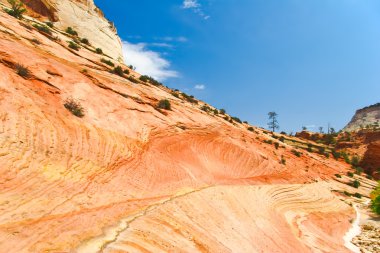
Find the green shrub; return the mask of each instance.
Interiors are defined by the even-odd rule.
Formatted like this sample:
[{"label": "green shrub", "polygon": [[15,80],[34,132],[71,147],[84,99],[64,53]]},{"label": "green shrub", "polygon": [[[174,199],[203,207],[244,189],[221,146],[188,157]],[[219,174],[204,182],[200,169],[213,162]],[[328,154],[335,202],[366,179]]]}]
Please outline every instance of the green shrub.
[{"label": "green shrub", "polygon": [[23,3],[19,2],[21,1],[11,0],[7,0],[10,5],[11,5],[11,9],[5,9],[6,13],[7,13],[12,16],[18,19],[21,19],[24,12],[26,12],[26,8],[25,10]]},{"label": "green shrub", "polygon": [[205,105],[204,105],[200,108],[203,112],[204,111],[208,113],[211,109],[209,106]]},{"label": "green shrub", "polygon": [[101,48],[96,48],[96,50],[95,50],[97,54],[103,54],[103,52]]},{"label": "green shrub", "polygon": [[78,33],[71,27],[67,27],[66,32],[67,33],[74,36],[78,36]]},{"label": "green shrub", "polygon": [[339,174],[335,174],[335,175],[337,178],[341,178],[343,177]]},{"label": "green shrub", "polygon": [[232,117],[230,118],[237,122],[241,124],[243,122],[237,117]]},{"label": "green shrub", "polygon": [[221,109],[219,110],[220,114],[224,115],[226,113],[225,109]]},{"label": "green shrub", "polygon": [[373,212],[380,215],[380,185],[376,186],[378,187],[371,193],[372,202],[371,200],[371,208]]},{"label": "green shrub", "polygon": [[374,178],[370,175],[368,174],[367,173],[366,178],[372,180]]},{"label": "green shrub", "polygon": [[313,152],[312,148],[312,144],[309,143],[308,146],[307,151],[309,152]]},{"label": "green shrub", "polygon": [[352,194],[346,191],[344,191],[344,194],[347,196],[352,196]]},{"label": "green shrub", "polygon": [[216,109],[213,110],[214,115],[218,115],[219,113],[220,112]]},{"label": "green shrub", "polygon": [[356,193],[355,192],[354,197],[361,199],[362,198],[362,194],[358,193]]},{"label": "green shrub", "polygon": [[130,73],[129,69],[124,69],[123,72],[124,74],[129,75]]},{"label": "green shrub", "polygon": [[282,155],[281,158],[281,164],[286,165],[286,160]]},{"label": "green shrub", "polygon": [[87,38],[83,38],[79,41],[82,43],[88,45],[90,44],[88,39]]},{"label": "green shrub", "polygon": [[269,139],[268,140],[264,140],[264,143],[272,145],[273,143],[273,141]]},{"label": "green shrub", "polygon": [[324,155],[325,153],[325,147],[318,147],[318,150],[319,154]]},{"label": "green shrub", "polygon": [[187,101],[194,104],[198,104],[198,101],[193,97],[195,96],[190,96],[185,93],[181,93],[182,97]]},{"label": "green shrub", "polygon": [[26,79],[30,77],[31,75],[31,74],[30,70],[26,67],[20,64],[16,64],[15,67],[16,73],[20,76]]},{"label": "green shrub", "polygon": [[139,79],[140,81],[144,82],[148,82],[149,81],[149,77],[145,75],[141,75]]},{"label": "green shrub", "polygon": [[360,184],[361,183],[357,180],[355,180],[350,184],[355,188],[359,188]]},{"label": "green shrub", "polygon": [[355,167],[359,166],[360,160],[361,159],[357,156],[353,156],[351,160],[351,165],[355,166]]},{"label": "green shrub", "polygon": [[254,131],[254,128],[253,127],[249,127],[246,129],[252,132]]},{"label": "green shrub", "polygon": [[351,172],[347,172],[347,176],[352,178],[354,175],[355,174]]},{"label": "green shrub", "polygon": [[285,142],[285,137],[283,136],[282,136],[278,139],[280,140],[278,141]]},{"label": "green shrub", "polygon": [[290,151],[296,156],[299,157],[301,157],[302,153],[294,149]]},{"label": "green shrub", "polygon": [[68,45],[69,47],[70,48],[74,50],[78,51],[80,47],[79,46],[79,45],[72,41],[67,42],[70,44]]},{"label": "green shrub", "polygon": [[163,100],[160,100],[157,106],[157,108],[167,110],[171,110],[171,106],[170,101],[166,99],[161,99]]},{"label": "green shrub", "polygon": [[333,149],[332,154],[333,156],[336,160],[340,158],[341,157],[341,153],[334,150]]},{"label": "green shrub", "polygon": [[81,118],[84,117],[84,110],[80,103],[77,101],[71,98],[70,98],[66,100],[64,104],[64,107],[68,110],[74,115]]},{"label": "green shrub", "polygon": [[103,58],[102,57],[101,62],[106,64],[112,67],[114,67],[114,63],[109,60]]},{"label": "green shrub", "polygon": [[126,78],[128,79],[128,80],[134,83],[139,83],[139,81],[132,76],[130,76]]},{"label": "green shrub", "polygon": [[279,143],[277,142],[275,142],[274,145],[277,150],[279,147]]},{"label": "green shrub", "polygon": [[114,68],[112,72],[117,75],[122,76],[120,77],[124,77],[124,73],[122,67],[118,66]]},{"label": "green shrub", "polygon": [[34,27],[39,31],[45,33],[49,35],[52,35],[52,33],[49,27],[45,25],[35,24],[33,24],[33,28]]},{"label": "green shrub", "polygon": [[363,172],[363,168],[359,167],[354,167],[355,171],[356,174],[361,175]]},{"label": "green shrub", "polygon": [[54,24],[53,23],[48,21],[49,22],[45,22],[45,23],[48,27],[53,28],[54,26]]}]

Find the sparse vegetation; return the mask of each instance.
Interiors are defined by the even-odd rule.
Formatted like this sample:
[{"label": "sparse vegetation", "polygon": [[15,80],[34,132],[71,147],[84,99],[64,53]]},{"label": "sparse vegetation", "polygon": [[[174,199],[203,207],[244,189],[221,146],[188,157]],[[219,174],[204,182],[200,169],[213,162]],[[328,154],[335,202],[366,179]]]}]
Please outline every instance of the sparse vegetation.
[{"label": "sparse vegetation", "polygon": [[97,54],[103,54],[103,52],[101,48],[96,48],[96,50],[95,50]]},{"label": "sparse vegetation", "polygon": [[275,142],[274,145],[276,149],[278,149],[280,145],[279,144],[278,142]]},{"label": "sparse vegetation", "polygon": [[181,93],[182,97],[187,101],[194,104],[198,104],[198,101],[193,97],[195,96],[190,96],[185,93]]},{"label": "sparse vegetation", "polygon": [[80,47],[79,46],[79,45],[72,41],[69,41],[68,44],[69,48],[74,49],[72,50],[78,51]]},{"label": "sparse vegetation", "polygon": [[372,201],[371,202],[371,208],[373,212],[380,215],[380,183],[377,187],[371,194]]},{"label": "sparse vegetation", "polygon": [[362,198],[362,194],[358,193],[356,193],[355,192],[354,197],[361,199]]},{"label": "sparse vegetation", "polygon": [[344,191],[344,193],[345,195],[350,197],[351,195],[352,197],[352,194],[346,191]]},{"label": "sparse vegetation", "polygon": [[294,149],[290,151],[296,156],[299,157],[301,157],[302,153]]},{"label": "sparse vegetation", "polygon": [[335,177],[340,178],[341,178],[343,177],[339,174],[335,174]]},{"label": "sparse vegetation", "polygon": [[139,81],[132,76],[130,76],[126,78],[128,79],[128,80],[134,83],[139,83]]},{"label": "sparse vegetation", "polygon": [[16,73],[20,76],[26,79],[30,77],[31,75],[31,74],[30,70],[26,67],[20,64],[16,64],[15,67]]},{"label": "sparse vegetation", "polygon": [[252,132],[254,131],[254,128],[253,127],[249,127],[246,129]]},{"label": "sparse vegetation", "polygon": [[277,119],[278,114],[275,112],[269,112],[268,115],[269,118],[268,127],[273,130],[271,131],[273,132],[277,129],[279,129],[279,125]]},{"label": "sparse vegetation", "polygon": [[140,81],[144,82],[148,82],[149,78],[149,77],[145,75],[141,75],[139,79]]},{"label": "sparse vegetation", "polygon": [[123,72],[124,74],[129,75],[130,73],[129,69],[124,69]]},{"label": "sparse vegetation", "polygon": [[273,141],[269,139],[268,140],[264,140],[264,143],[272,145],[273,143]]},{"label": "sparse vegetation", "polygon": [[284,156],[281,156],[281,164],[286,165],[286,158],[285,160]]},{"label": "sparse vegetation", "polygon": [[354,175],[355,174],[351,172],[347,172],[347,176],[352,178]]},{"label": "sparse vegetation", "polygon": [[19,1],[15,0],[7,0],[10,5],[11,5],[11,9],[4,9],[6,13],[7,13],[12,16],[18,19],[21,19],[24,12],[26,12],[26,8],[25,10],[23,3]]},{"label": "sparse vegetation", "polygon": [[48,21],[49,22],[45,22],[45,23],[48,27],[53,28],[54,26],[54,24],[53,23]]},{"label": "sparse vegetation", "polygon": [[226,112],[226,110],[224,109],[220,109],[219,112],[220,114],[224,115]]},{"label": "sparse vegetation", "polygon": [[87,38],[83,38],[79,41],[82,43],[88,45],[90,45],[89,40]]},{"label": "sparse vegetation", "polygon": [[160,100],[157,106],[157,108],[167,110],[171,110],[171,106],[170,101],[166,99],[161,99],[163,100]]},{"label": "sparse vegetation", "polygon": [[237,122],[241,124],[243,122],[237,117],[231,117],[231,119],[235,121],[236,122]]},{"label": "sparse vegetation", "polygon": [[72,98],[69,98],[65,101],[64,106],[67,110],[68,110],[74,115],[81,118],[84,117],[84,109],[79,102],[80,101],[77,101]]},{"label": "sparse vegetation", "polygon": [[124,73],[122,67],[120,66],[118,66],[114,68],[112,72],[117,75],[122,76],[120,77],[124,77]]},{"label": "sparse vegetation", "polygon": [[163,84],[161,83],[160,82],[156,80],[152,77],[145,75],[141,75],[139,79],[143,82],[147,82],[153,84],[151,85],[159,86]]},{"label": "sparse vegetation", "polygon": [[357,180],[355,180],[350,184],[355,188],[359,188],[360,184],[361,183]]},{"label": "sparse vegetation", "polygon": [[101,62],[106,64],[112,67],[114,67],[114,63],[109,60],[103,58],[102,57]]},{"label": "sparse vegetation", "polygon": [[67,27],[66,32],[67,33],[74,36],[78,36],[77,30],[76,32],[72,27]]},{"label": "sparse vegetation", "polygon": [[33,24],[33,28],[34,27],[40,32],[45,33],[49,35],[52,35],[52,33],[49,27],[45,25],[35,24]]},{"label": "sparse vegetation", "polygon": [[279,139],[280,142],[285,142],[285,137],[283,136],[282,135]]}]

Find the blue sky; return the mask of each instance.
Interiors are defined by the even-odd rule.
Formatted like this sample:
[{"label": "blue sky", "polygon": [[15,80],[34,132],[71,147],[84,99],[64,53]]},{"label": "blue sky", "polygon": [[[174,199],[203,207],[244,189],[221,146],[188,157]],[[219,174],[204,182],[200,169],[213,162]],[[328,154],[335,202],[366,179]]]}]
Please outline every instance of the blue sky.
[{"label": "blue sky", "polygon": [[232,115],[248,121],[254,125],[266,127],[268,111],[276,111],[279,115],[280,131],[298,131],[303,126],[308,126],[311,131],[329,123],[337,129],[342,128],[351,118],[357,109],[380,101],[380,1],[376,0],[199,0],[147,0],[131,1],[109,0],[105,1],[95,0],[96,4],[103,10],[107,18],[114,22],[123,41],[126,61],[137,66],[139,71],[160,78],[166,86],[182,90],[219,108],[224,108]]}]

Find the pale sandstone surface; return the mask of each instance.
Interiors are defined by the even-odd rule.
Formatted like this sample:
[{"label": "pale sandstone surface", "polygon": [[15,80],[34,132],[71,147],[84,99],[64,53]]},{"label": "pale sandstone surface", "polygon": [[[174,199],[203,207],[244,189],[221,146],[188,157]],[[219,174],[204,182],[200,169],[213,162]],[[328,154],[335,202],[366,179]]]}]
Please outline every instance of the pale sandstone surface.
[{"label": "pale sandstone surface", "polygon": [[[105,18],[103,14],[95,5],[93,0],[23,0],[28,10],[29,14],[43,21],[50,21],[54,22],[54,25],[64,31],[67,27],[71,27],[76,30],[81,38],[87,38],[91,44],[96,48],[101,48],[104,53],[116,60],[122,61],[123,59],[122,46],[121,41],[113,24]],[[7,0],[0,0],[0,2],[8,6]]]},{"label": "pale sandstone surface", "polygon": [[[302,157],[296,157],[289,146],[276,150],[273,145],[265,144],[262,140],[272,138],[259,129],[249,132],[244,125],[227,123],[222,117],[210,115],[200,110],[200,105],[194,105],[171,96],[168,89],[142,84],[135,84],[110,72],[106,65],[100,63],[100,56],[82,48],[77,53],[68,49],[65,35],[55,32],[61,41],[50,40],[34,29],[30,30],[0,10],[0,252],[79,252],[87,247],[94,247],[89,252],[96,252],[98,246],[105,252],[330,252],[347,252],[343,245],[343,236],[349,227],[348,221],[354,214],[351,207],[340,200],[331,190],[347,186],[340,182],[329,183],[336,173],[345,174],[349,166],[340,162],[317,155],[305,153]],[[77,118],[64,108],[64,100],[69,97],[77,98],[86,110],[84,118]],[[12,66],[19,62],[31,69],[32,77],[25,79],[17,75]],[[155,108],[158,100],[168,98],[172,105],[172,111],[161,112]],[[42,43],[38,45],[31,42],[34,37]],[[286,166],[280,163],[282,155],[286,160]]]}]

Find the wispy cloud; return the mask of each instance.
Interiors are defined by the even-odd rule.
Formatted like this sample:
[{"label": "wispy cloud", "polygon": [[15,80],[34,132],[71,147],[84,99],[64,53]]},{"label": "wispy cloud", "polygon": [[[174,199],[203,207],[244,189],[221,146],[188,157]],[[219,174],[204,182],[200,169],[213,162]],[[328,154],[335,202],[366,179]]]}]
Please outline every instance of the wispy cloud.
[{"label": "wispy cloud", "polygon": [[194,88],[197,90],[205,90],[206,86],[202,84],[198,84],[197,86],[196,84]]},{"label": "wispy cloud", "polygon": [[166,43],[150,43],[149,45],[153,47],[166,48],[173,48],[174,46],[170,44]]},{"label": "wispy cloud", "polygon": [[183,9],[189,9],[193,10],[193,12],[197,14],[201,17],[206,20],[210,18],[210,16],[205,13],[202,8],[202,5],[197,1],[199,0],[184,0],[182,6]]},{"label": "wispy cloud", "polygon": [[159,41],[174,42],[181,42],[183,43],[188,41],[188,39],[187,38],[183,36],[175,37],[169,36],[165,36],[167,37],[155,37],[154,39]]},{"label": "wispy cloud", "polygon": [[123,40],[123,51],[124,57],[126,64],[135,66],[137,71],[143,74],[151,76],[155,78],[160,81],[163,81],[169,78],[178,77],[179,73],[170,69],[170,62],[166,59],[164,59],[160,53],[147,49],[147,44],[143,43],[133,44]]}]

